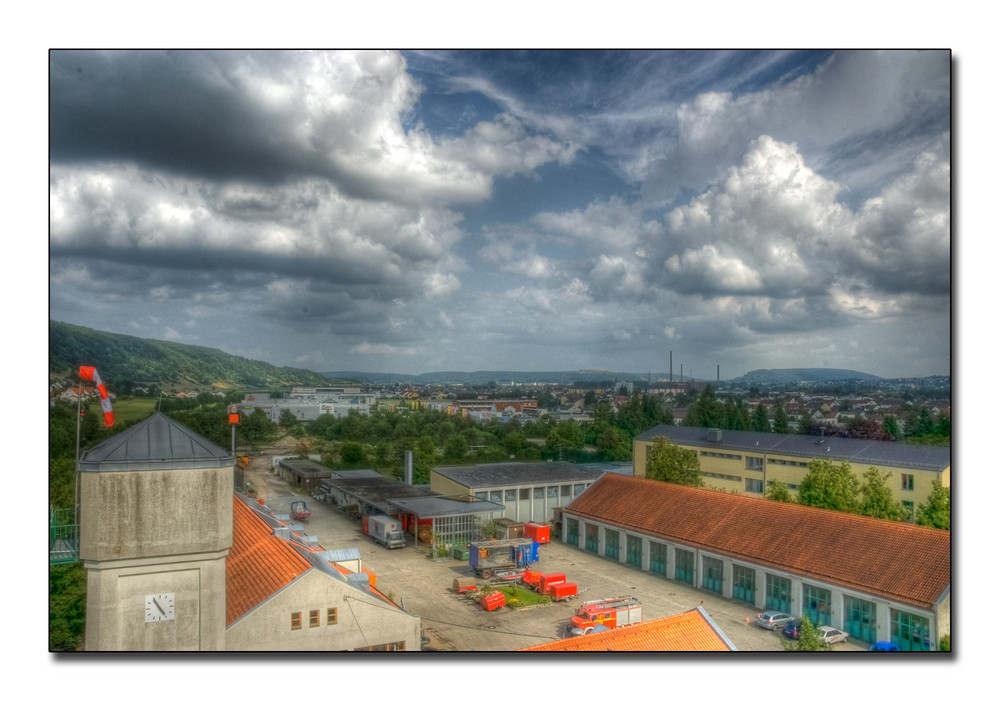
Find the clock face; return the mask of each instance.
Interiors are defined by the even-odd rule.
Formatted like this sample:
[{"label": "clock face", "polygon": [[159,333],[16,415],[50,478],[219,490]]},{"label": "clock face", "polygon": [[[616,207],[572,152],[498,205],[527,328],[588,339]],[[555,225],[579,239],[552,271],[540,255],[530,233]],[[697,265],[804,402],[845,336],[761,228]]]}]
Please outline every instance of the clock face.
[{"label": "clock face", "polygon": [[145,607],[145,621],[148,623],[174,619],[174,593],[163,593],[161,594],[151,594],[146,596]]}]

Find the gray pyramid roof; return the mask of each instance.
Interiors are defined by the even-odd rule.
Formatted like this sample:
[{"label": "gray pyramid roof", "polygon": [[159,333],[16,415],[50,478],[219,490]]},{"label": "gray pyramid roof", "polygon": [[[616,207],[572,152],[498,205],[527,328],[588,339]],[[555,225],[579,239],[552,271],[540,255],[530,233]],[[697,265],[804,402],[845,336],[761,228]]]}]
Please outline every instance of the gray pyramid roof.
[{"label": "gray pyramid roof", "polygon": [[230,453],[193,431],[157,412],[147,419],[110,438],[87,451],[81,456],[79,467],[80,471],[123,471],[225,467],[234,465],[234,458]]}]

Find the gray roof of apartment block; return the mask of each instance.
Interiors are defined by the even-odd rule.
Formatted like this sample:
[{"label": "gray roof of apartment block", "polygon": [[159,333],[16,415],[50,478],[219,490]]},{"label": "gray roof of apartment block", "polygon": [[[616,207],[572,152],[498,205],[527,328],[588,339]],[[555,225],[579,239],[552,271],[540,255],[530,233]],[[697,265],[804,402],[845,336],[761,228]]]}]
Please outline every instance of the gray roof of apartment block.
[{"label": "gray roof of apartment block", "polygon": [[831,436],[816,436],[796,434],[784,434],[664,425],[655,427],[637,436],[636,441],[651,441],[660,435],[675,443],[698,446],[707,449],[726,449],[749,453],[785,455],[804,458],[808,460],[817,459],[942,471],[951,465],[951,451],[949,447],[906,444],[893,441],[882,441]]}]

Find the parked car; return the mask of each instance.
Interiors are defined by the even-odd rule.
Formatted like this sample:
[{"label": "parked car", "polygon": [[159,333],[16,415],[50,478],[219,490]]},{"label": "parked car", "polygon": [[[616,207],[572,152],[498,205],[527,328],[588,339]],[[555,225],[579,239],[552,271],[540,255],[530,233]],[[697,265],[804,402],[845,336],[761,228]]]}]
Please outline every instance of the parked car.
[{"label": "parked car", "polygon": [[799,638],[802,621],[798,618],[793,618],[784,625],[781,631],[785,637],[796,640]]},{"label": "parked car", "polygon": [[888,641],[877,641],[868,648],[868,651],[898,652],[899,650],[897,645]]},{"label": "parked car", "polygon": [[788,621],[796,619],[790,614],[772,610],[768,610],[759,614],[757,618],[757,624],[762,627],[769,630],[775,630],[780,628],[785,625]]},{"label": "parked car", "polygon": [[816,629],[820,639],[828,644],[832,644],[846,642],[848,638],[848,634],[845,632],[829,626],[822,626]]}]

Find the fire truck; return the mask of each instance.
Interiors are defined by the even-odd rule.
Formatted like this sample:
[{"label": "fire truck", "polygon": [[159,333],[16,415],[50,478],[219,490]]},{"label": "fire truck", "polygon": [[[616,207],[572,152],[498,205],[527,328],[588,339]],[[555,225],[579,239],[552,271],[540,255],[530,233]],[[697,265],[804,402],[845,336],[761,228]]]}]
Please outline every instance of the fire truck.
[{"label": "fire truck", "polygon": [[567,632],[571,635],[585,635],[599,630],[610,629],[641,622],[642,618],[642,609],[641,604],[634,596],[622,596],[584,602],[579,608],[576,615],[572,617],[567,625]]}]

